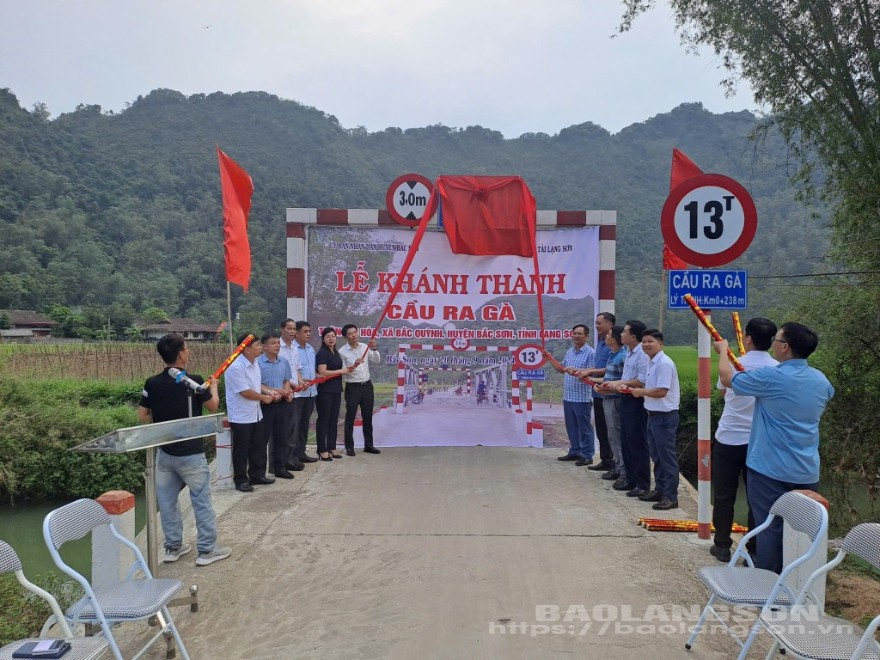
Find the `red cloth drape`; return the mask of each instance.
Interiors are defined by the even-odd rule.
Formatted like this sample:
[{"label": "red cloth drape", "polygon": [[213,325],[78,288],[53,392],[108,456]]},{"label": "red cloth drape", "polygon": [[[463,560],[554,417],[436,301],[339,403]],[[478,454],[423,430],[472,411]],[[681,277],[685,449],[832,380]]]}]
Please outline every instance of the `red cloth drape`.
[{"label": "red cloth drape", "polygon": [[252,180],[245,170],[217,147],[222,194],[224,223],[224,250],[227,281],[238,284],[248,291],[251,268],[251,258],[247,231],[248,219],[254,187]]},{"label": "red cloth drape", "polygon": [[436,187],[440,198],[444,227],[453,253],[477,255],[515,255],[529,257],[534,256],[534,237],[536,229],[536,201],[521,177],[485,176],[440,176],[437,181]]},{"label": "red cloth drape", "polygon": [[[673,148],[673,152],[670,175],[670,193],[679,185],[688,179],[704,173],[690,158],[677,148]],[[663,270],[683,270],[688,268],[688,264],[676,255],[664,243],[663,250]]]}]

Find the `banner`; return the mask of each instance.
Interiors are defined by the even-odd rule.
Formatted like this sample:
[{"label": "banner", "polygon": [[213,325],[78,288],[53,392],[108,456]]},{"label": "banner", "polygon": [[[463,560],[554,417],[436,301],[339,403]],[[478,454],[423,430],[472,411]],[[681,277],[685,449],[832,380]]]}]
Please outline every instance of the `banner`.
[{"label": "banner", "polygon": [[[377,446],[409,445],[494,444],[525,446],[527,441],[516,391],[512,391],[514,352],[519,346],[540,344],[537,290],[541,286],[545,312],[545,337],[559,353],[575,323],[591,324],[598,310],[599,272],[599,228],[589,227],[536,232],[540,277],[536,277],[531,257],[454,255],[445,234],[435,231],[426,233],[377,337],[383,365],[370,369],[376,384],[403,384],[385,414],[374,417]],[[307,318],[315,330],[355,323],[362,337],[368,337],[387,302],[409,250],[413,232],[405,228],[362,228],[347,226],[315,226],[308,229]],[[453,412],[469,433],[454,434],[436,418],[425,417],[432,411],[442,414]],[[424,425],[414,425],[414,414],[424,418]]]}]

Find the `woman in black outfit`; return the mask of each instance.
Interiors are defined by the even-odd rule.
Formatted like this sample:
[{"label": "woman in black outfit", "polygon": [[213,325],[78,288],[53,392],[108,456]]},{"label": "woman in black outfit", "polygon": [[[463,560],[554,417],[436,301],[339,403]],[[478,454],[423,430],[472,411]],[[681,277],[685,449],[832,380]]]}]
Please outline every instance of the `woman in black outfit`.
[{"label": "woman in black outfit", "polygon": [[317,449],[321,460],[329,461],[334,458],[341,459],[342,455],[336,452],[337,431],[343,386],[341,376],[350,370],[343,368],[343,362],[336,348],[337,336],[333,327],[325,327],[321,334],[322,344],[316,355],[316,366],[318,377],[337,376],[317,385],[316,410],[317,408],[316,435]]}]

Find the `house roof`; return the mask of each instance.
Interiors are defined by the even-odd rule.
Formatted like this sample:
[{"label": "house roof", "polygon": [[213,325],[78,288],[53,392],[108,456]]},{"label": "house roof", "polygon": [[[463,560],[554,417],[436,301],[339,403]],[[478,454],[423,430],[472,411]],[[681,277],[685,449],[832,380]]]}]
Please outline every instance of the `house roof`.
[{"label": "house roof", "polygon": [[159,331],[167,333],[176,332],[180,333],[187,332],[197,332],[218,333],[220,323],[212,324],[201,323],[187,318],[171,318],[166,321],[141,326],[143,331]]},{"label": "house roof", "polygon": [[52,327],[58,324],[57,322],[34,311],[28,310],[0,309],[0,315],[4,314],[8,316],[12,326],[23,327]]}]

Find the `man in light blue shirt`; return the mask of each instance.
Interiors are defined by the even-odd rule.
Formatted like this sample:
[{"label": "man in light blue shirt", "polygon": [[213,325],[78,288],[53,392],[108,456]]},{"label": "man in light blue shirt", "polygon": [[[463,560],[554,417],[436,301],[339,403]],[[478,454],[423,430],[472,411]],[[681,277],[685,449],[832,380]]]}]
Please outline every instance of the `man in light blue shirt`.
[{"label": "man in light blue shirt", "polygon": [[[781,495],[792,490],[814,490],[818,487],[820,468],[819,451],[819,422],[826,406],[834,394],[834,389],[824,374],[808,365],[807,359],[818,347],[818,336],[813,330],[799,323],[788,322],[779,329],[774,340],[774,354],[781,364],[775,367],[766,367],[746,372],[735,373],[727,357],[727,341],[715,342],[715,348],[719,355],[719,374],[722,385],[733,389],[736,394],[755,397],[755,407],[746,463],[749,469],[748,498],[756,523],[760,524],[766,519],[773,504]],[[771,526],[757,537],[756,567],[779,572],[782,568],[782,543],[783,521],[777,518]]]},{"label": "man in light blue shirt", "polygon": [[[584,324],[577,324],[571,330],[572,347],[567,351],[561,367],[553,362],[554,369],[565,374],[563,385],[563,408],[566,428],[570,444],[569,453],[557,459],[561,461],[574,461],[577,466],[591,465],[593,461],[595,438],[591,421],[592,403],[592,388],[575,375],[577,371],[594,368],[594,350],[588,344],[588,327]],[[545,351],[545,356],[550,354]]]},{"label": "man in light blue shirt", "polygon": [[[295,442],[293,462],[310,463],[318,460],[306,454],[306,446],[309,432],[310,418],[315,408],[317,389],[316,385],[311,385],[294,394],[293,409],[292,435]],[[305,321],[297,321],[295,340],[293,346],[299,357],[299,372],[300,380],[305,384],[316,379],[315,349],[308,343],[311,337],[311,328],[309,323]]]}]

